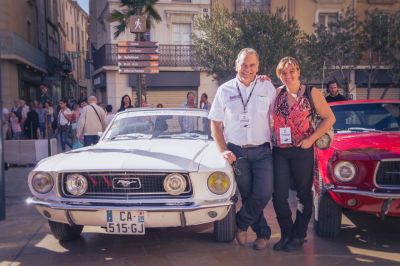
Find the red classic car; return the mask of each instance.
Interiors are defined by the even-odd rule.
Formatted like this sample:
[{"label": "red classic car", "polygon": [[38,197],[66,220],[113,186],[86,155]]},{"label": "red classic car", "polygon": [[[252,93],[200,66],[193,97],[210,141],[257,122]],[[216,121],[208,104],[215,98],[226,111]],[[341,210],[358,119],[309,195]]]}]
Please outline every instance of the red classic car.
[{"label": "red classic car", "polygon": [[358,211],[378,215],[382,217],[389,216],[400,217],[400,100],[355,100],[332,103],[330,105],[336,117],[334,141],[328,150],[318,150],[319,160],[318,165],[319,171],[314,180],[314,210],[315,228],[317,235],[325,237],[333,237],[340,232],[342,212],[346,210]]}]

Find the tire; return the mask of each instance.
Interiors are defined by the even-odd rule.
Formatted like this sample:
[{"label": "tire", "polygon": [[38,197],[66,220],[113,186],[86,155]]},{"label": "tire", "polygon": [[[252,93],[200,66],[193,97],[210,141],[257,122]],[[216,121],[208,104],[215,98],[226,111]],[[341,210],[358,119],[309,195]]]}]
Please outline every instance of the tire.
[{"label": "tire", "polygon": [[339,233],[341,225],[342,207],[335,202],[333,200],[330,196],[328,192],[322,192],[318,197],[318,208],[314,208],[319,212],[315,214],[316,219],[314,221],[314,226],[316,234],[321,237],[327,237],[331,238],[335,237]]},{"label": "tire", "polygon": [[55,238],[59,240],[60,241],[70,241],[79,238],[83,229],[84,225],[75,225],[71,226],[67,224],[51,221],[49,221],[49,223],[50,229]]},{"label": "tire", "polygon": [[216,241],[219,242],[229,242],[233,241],[235,237],[236,227],[236,206],[234,203],[233,206],[232,204],[228,213],[224,219],[217,221],[214,222],[214,236]]}]

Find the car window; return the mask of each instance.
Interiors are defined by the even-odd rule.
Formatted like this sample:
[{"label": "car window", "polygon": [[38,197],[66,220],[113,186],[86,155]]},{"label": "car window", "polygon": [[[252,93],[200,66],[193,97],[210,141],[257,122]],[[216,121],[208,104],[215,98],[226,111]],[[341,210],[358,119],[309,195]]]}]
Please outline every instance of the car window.
[{"label": "car window", "polygon": [[334,125],[335,132],[346,131],[399,131],[400,123],[400,104],[396,103],[368,103],[364,104],[352,104],[331,106],[336,118],[336,122]]},{"label": "car window", "polygon": [[105,140],[114,140],[130,138],[130,139],[145,138],[172,138],[195,139],[208,139],[211,137],[210,128],[210,122],[208,118],[204,117],[189,115],[174,115],[165,114],[161,115],[138,116],[124,117],[120,119],[115,119],[105,134]]}]

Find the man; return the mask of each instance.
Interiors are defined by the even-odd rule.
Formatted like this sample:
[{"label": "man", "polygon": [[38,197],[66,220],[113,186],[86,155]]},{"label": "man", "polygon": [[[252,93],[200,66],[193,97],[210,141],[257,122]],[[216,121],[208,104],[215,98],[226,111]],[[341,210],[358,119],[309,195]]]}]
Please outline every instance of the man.
[{"label": "man", "polygon": [[90,96],[88,99],[88,105],[82,108],[81,114],[79,118],[76,136],[80,139],[83,134],[84,146],[88,146],[93,145],[97,143],[99,139],[98,132],[103,132],[106,127],[106,113],[101,107],[97,105],[97,98],[94,96]]},{"label": "man", "polygon": [[326,96],[326,100],[328,103],[331,102],[342,101],[347,100],[344,96],[339,93],[339,88],[338,83],[334,81],[331,81],[327,83],[327,89],[329,93],[327,97]]},{"label": "man", "polygon": [[[179,117],[179,122],[182,132],[189,132],[195,130],[197,130],[197,121],[195,118],[186,116],[184,117],[180,116],[182,117]],[[181,108],[196,108],[195,100],[196,96],[195,96],[194,92],[189,91],[187,94],[187,97],[186,102],[184,102],[181,106]]]},{"label": "man", "polygon": [[256,51],[250,48],[244,48],[238,55],[236,61],[236,67],[237,76],[219,87],[209,113],[212,134],[222,156],[227,160],[229,164],[233,164],[236,175],[236,179],[242,200],[242,206],[236,217],[237,228],[236,239],[240,245],[244,245],[247,237],[246,232],[250,225],[257,235],[253,248],[259,250],[266,248],[271,231],[263,214],[263,209],[271,198],[273,187],[273,172],[271,146],[270,109],[275,97],[275,89],[270,81],[262,81],[256,77],[259,67],[259,57]]},{"label": "man", "polygon": [[60,141],[62,152],[66,152],[66,145],[72,148],[72,146],[71,142],[68,137],[69,133],[70,123],[72,111],[67,107],[67,100],[62,98],[59,102],[59,110],[57,118],[57,128],[60,139]]}]

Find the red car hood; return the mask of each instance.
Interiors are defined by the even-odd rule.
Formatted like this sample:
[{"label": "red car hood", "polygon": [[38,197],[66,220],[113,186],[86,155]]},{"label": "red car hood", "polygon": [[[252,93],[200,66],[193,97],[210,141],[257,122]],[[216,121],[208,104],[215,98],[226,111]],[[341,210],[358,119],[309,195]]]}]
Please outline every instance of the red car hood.
[{"label": "red car hood", "polygon": [[400,132],[376,132],[372,133],[371,132],[367,133],[336,134],[335,135],[333,148],[338,151],[338,155],[343,159],[349,156],[353,159],[366,159],[377,160],[395,158],[400,158]]}]

